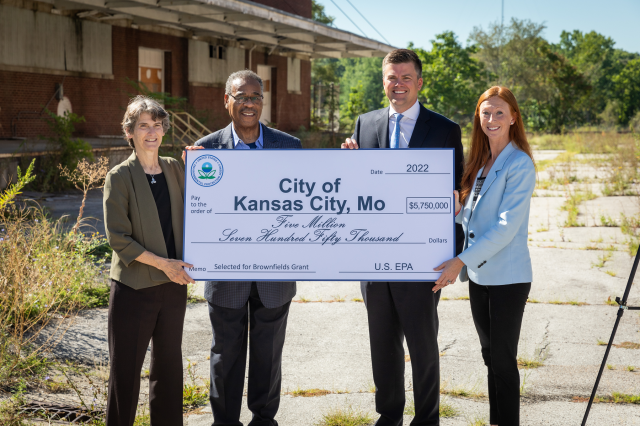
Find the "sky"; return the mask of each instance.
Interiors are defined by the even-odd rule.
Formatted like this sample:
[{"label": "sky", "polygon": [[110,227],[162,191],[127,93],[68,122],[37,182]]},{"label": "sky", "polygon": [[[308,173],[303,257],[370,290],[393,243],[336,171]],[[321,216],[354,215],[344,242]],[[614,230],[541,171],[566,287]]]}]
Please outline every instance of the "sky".
[{"label": "sky", "polygon": [[[417,47],[430,48],[435,35],[451,29],[465,46],[472,27],[479,26],[487,29],[489,24],[501,19],[501,0],[407,0],[401,1],[373,0],[316,0],[325,7],[325,13],[336,18],[334,25],[338,28],[363,35],[333,3],[339,6],[369,38],[385,42],[348,2],[350,1],[364,16],[394,47],[406,47],[411,40]],[[583,32],[595,31],[611,38],[616,42],[615,47],[640,54],[640,0],[504,0],[504,21],[506,26],[512,18],[526,19],[547,25],[543,37],[552,43],[558,43],[562,30],[571,31],[577,29]]]}]

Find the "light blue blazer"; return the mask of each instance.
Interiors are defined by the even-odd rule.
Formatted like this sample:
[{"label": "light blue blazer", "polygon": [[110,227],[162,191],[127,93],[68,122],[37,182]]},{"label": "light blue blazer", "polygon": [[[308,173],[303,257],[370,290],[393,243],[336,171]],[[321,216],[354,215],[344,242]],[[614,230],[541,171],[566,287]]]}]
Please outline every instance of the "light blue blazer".
[{"label": "light blue blazer", "polygon": [[[501,285],[532,282],[532,268],[528,245],[528,224],[531,198],[536,182],[536,173],[534,165],[530,157],[509,143],[499,155],[487,176],[474,207],[472,190],[463,209],[456,218],[456,222],[462,224],[465,240],[463,252],[458,256],[465,264],[460,274],[461,281],[471,280],[480,285]],[[478,173],[476,179],[482,175],[484,167]]]}]

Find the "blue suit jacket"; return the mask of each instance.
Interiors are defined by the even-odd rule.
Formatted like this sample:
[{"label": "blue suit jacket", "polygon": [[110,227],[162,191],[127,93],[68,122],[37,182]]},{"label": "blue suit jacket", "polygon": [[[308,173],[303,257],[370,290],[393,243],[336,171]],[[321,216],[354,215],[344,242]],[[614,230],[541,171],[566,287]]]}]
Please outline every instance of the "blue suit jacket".
[{"label": "blue suit jacket", "polygon": [[[212,304],[227,308],[239,309],[245,305],[249,297],[251,286],[251,281],[206,281],[205,286],[205,298]],[[261,301],[266,308],[273,308],[281,306],[290,301],[296,295],[296,282],[258,281],[257,288]],[[278,130],[270,128],[261,124],[263,132],[263,149],[302,149],[301,143],[299,139]],[[197,141],[194,145],[204,147],[208,149],[233,149],[232,127],[231,123],[227,127],[211,134]]]},{"label": "blue suit jacket", "polygon": [[[478,284],[485,285],[501,285],[528,282],[532,282],[532,269],[528,246],[528,224],[531,198],[536,182],[536,174],[534,165],[530,157],[510,143],[500,154],[486,177],[478,198],[473,208],[473,191],[469,196],[461,213],[456,217],[456,221],[462,224],[465,240],[463,252],[458,256],[466,265],[461,272],[460,279],[465,282],[469,279]],[[476,177],[482,176],[482,168]]]}]

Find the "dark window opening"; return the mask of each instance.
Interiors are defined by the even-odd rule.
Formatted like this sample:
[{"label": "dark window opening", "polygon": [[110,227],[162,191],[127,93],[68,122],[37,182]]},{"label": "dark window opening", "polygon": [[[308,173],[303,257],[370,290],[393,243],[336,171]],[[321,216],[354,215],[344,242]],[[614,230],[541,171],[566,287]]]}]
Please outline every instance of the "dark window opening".
[{"label": "dark window opening", "polygon": [[209,57],[215,59],[226,59],[226,48],[223,46],[219,46],[209,45]]}]

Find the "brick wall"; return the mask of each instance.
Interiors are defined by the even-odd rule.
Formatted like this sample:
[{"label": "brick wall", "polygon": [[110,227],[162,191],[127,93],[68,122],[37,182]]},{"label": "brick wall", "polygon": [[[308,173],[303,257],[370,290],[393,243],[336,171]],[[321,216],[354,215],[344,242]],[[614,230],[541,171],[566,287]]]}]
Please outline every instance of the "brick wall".
[{"label": "brick wall", "polygon": [[261,4],[285,11],[289,13],[296,14],[309,19],[312,17],[312,4],[311,0],[252,0],[253,2]]},{"label": "brick wall", "polygon": [[[302,125],[308,130],[310,123],[310,95],[311,73],[311,65],[310,61],[301,60],[301,94],[288,93],[287,88],[287,58],[282,56],[274,55],[268,55],[268,49],[256,49],[252,54],[252,71],[257,72],[257,65],[269,65],[276,68],[276,78],[274,95],[276,99],[272,106],[272,121],[277,123],[277,128],[286,132],[298,130]],[[247,66],[248,64],[248,53],[247,55]]]},{"label": "brick wall", "polygon": [[[2,137],[10,137],[10,121],[22,111],[40,111],[54,95],[56,83],[63,83],[65,96],[69,98],[74,112],[85,117],[87,123],[76,125],[76,135],[80,137],[95,137],[99,135],[121,135],[120,123],[129,98],[135,92],[125,79],[138,80],[138,47],[140,46],[171,51],[171,95],[182,97],[188,97],[187,66],[187,39],[121,27],[113,27],[113,79],[88,78],[21,72],[0,71],[0,120]],[[17,136],[31,138],[50,134],[48,127],[42,119],[29,118],[18,121]],[[48,110],[57,112],[58,102],[54,99],[49,103]]]},{"label": "brick wall", "polygon": [[[138,46],[170,51],[171,73],[165,73],[172,80],[165,84],[171,91],[172,96],[188,98],[192,113],[214,131],[226,126],[230,121],[228,114],[223,105],[224,89],[220,87],[202,87],[188,85],[188,39],[179,37],[114,26],[112,31],[113,67],[114,79],[89,78],[20,72],[0,71],[0,138],[11,136],[10,129],[11,120],[22,111],[39,111],[49,102],[55,91],[55,84],[64,82],[64,95],[70,99],[74,112],[85,117],[87,122],[76,126],[78,137],[95,137],[99,135],[121,135],[120,123],[129,98],[133,93],[133,88],[125,82],[127,78],[134,81],[138,79]],[[302,94],[291,94],[287,92],[287,57],[268,55],[267,48],[256,48],[252,54],[252,67],[255,72],[259,63],[276,67],[275,97],[276,101],[272,108],[272,120],[278,124],[278,128],[284,131],[296,131],[302,126],[308,129],[310,122],[310,61],[301,61],[301,84]],[[51,133],[43,119],[24,118],[18,122],[17,136],[32,138]],[[57,112],[58,102],[54,99],[49,103],[48,110]],[[307,3],[288,0],[290,4],[303,6]],[[248,67],[248,54],[245,62]]]}]

